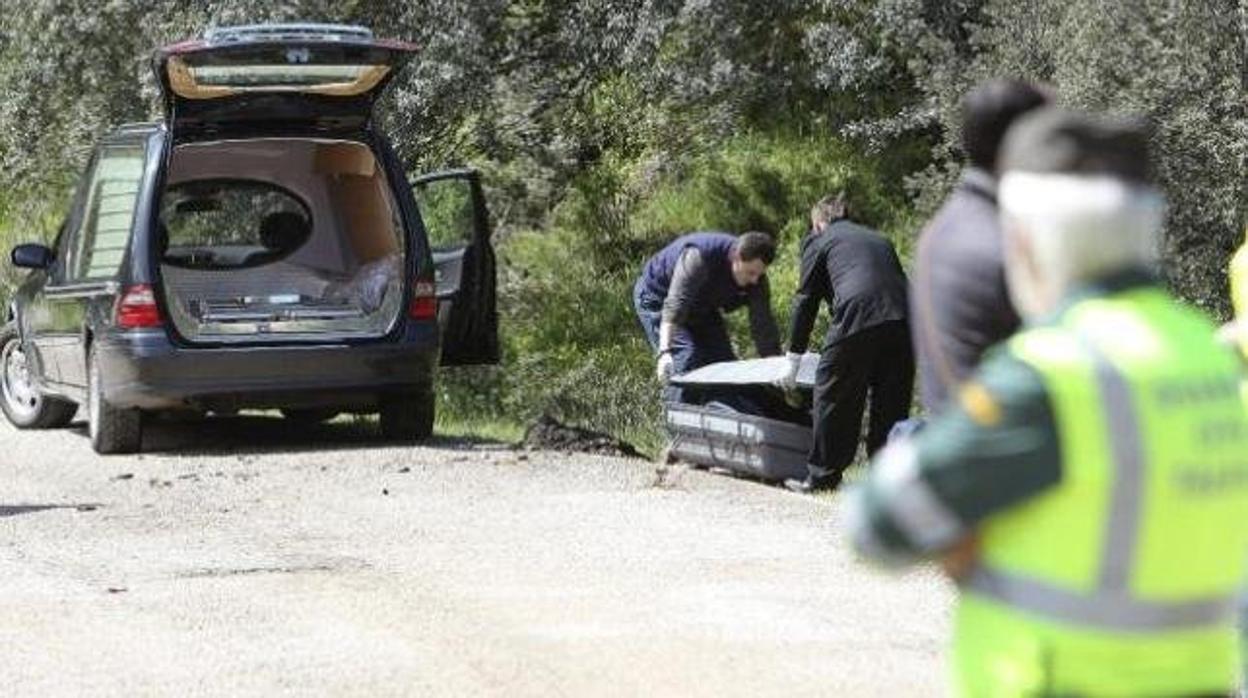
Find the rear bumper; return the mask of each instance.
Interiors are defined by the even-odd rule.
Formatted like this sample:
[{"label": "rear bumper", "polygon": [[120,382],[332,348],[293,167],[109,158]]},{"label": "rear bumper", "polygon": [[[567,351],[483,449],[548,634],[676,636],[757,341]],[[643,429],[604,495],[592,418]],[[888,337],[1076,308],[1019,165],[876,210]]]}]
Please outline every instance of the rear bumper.
[{"label": "rear bumper", "polygon": [[431,387],[439,355],[438,331],[433,323],[414,324],[395,340],[381,343],[201,348],[174,345],[163,331],[128,332],[96,339],[95,348],[101,364],[101,386],[105,399],[114,406],[150,409],[228,405],[232,407],[294,407],[319,405],[350,406],[374,401],[382,393]]}]

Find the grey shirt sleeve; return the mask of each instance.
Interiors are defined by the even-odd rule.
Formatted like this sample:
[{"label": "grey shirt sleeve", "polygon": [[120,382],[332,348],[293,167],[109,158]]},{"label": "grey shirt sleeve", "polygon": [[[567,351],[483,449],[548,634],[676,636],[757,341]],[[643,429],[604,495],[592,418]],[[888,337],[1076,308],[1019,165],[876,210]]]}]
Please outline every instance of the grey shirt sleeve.
[{"label": "grey shirt sleeve", "polygon": [[683,251],[674,269],[667,296],[664,300],[661,317],[663,322],[682,324],[687,321],[690,313],[694,310],[697,296],[707,279],[708,272],[700,252],[696,248],[690,247]]},{"label": "grey shirt sleeve", "polygon": [[749,302],[749,321],[751,335],[759,355],[763,357],[774,356],[782,353],[778,326],[771,308],[771,296],[768,278],[764,275],[759,281],[757,287],[751,292]]}]

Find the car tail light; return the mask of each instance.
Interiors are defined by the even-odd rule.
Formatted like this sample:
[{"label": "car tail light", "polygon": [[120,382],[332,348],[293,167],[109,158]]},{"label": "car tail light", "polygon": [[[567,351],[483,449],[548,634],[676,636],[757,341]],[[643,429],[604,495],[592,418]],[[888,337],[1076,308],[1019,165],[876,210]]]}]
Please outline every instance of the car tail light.
[{"label": "car tail light", "polygon": [[408,309],[408,317],[415,320],[431,320],[437,317],[437,308],[436,289],[434,283],[427,281],[418,281],[413,284],[413,294]]},{"label": "car tail light", "polygon": [[162,320],[157,306],[154,292],[151,286],[147,284],[138,284],[126,288],[118,300],[115,309],[115,318],[116,326],[122,329],[132,329],[158,327],[162,325]]}]

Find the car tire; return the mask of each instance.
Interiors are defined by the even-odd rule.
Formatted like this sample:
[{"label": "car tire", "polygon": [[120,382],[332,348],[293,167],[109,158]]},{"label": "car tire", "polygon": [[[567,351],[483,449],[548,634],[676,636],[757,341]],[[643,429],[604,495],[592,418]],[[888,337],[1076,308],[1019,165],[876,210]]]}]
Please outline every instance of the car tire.
[{"label": "car tire", "polygon": [[326,408],[300,408],[298,409],[284,409],[280,410],[284,418],[289,421],[299,425],[315,425],[330,421],[340,414],[338,410]]},{"label": "car tire", "polygon": [[381,398],[379,421],[382,435],[389,440],[409,442],[417,442],[427,440],[433,433],[435,410],[433,389],[429,387],[421,390],[386,395]]},{"label": "car tire", "polygon": [[93,449],[100,454],[131,454],[141,450],[142,440],[143,414],[139,409],[122,409],[109,404],[103,397],[99,361],[95,348],[90,348],[88,355],[88,384],[87,397],[88,431]]},{"label": "car tire", "polygon": [[16,325],[11,322],[0,328],[0,407],[9,421],[18,429],[48,429],[64,427],[71,422],[79,407],[74,402],[42,394],[35,385]]}]

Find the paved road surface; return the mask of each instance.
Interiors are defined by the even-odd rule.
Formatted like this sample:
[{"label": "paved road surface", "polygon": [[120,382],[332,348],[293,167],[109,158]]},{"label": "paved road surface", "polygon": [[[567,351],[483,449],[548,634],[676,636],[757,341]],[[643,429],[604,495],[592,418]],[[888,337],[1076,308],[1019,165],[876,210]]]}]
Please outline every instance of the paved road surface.
[{"label": "paved road surface", "polygon": [[341,423],[297,433],[278,418],[249,417],[205,423],[163,425],[149,437],[145,456],[102,458],[93,455],[81,428],[51,432],[18,432],[0,422],[0,695],[85,695],[752,696],[919,696],[945,693],[941,649],[947,630],[950,591],[931,571],[895,579],[855,564],[844,547],[839,505],[723,477],[688,471],[657,487],[653,465],[640,461],[516,451],[497,445],[442,440],[421,448],[378,446],[367,426]]}]

